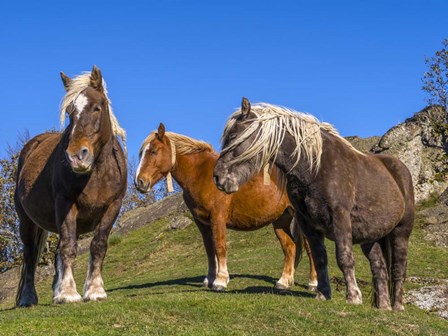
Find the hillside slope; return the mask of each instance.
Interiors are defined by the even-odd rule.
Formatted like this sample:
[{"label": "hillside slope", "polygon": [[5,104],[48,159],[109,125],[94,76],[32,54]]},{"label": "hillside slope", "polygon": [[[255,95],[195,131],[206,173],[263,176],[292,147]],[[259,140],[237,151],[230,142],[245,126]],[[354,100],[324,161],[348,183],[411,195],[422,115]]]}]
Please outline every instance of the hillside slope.
[{"label": "hillside slope", "polygon": [[[296,284],[291,292],[281,296],[271,290],[281,273],[283,255],[271,227],[248,233],[228,231],[229,267],[231,278],[227,292],[215,293],[201,286],[207,267],[206,258],[200,235],[195,225],[188,225],[188,215],[178,194],[152,206],[135,210],[126,216],[115,233],[105,261],[104,277],[109,297],[107,301],[62,305],[51,305],[51,277],[46,277],[37,285],[41,305],[27,309],[11,309],[14,300],[10,297],[0,304],[0,335],[34,334],[57,335],[93,334],[116,335],[130,334],[241,335],[301,334],[350,335],[384,334],[389,335],[448,335],[448,322],[413,305],[407,305],[404,313],[382,312],[369,307],[370,273],[367,261],[356,246],[357,275],[364,297],[364,304],[360,306],[346,305],[341,273],[335,263],[334,244],[327,241],[334,298],[326,303],[313,299],[314,294],[306,290],[308,265],[305,257],[296,273]],[[439,265],[446,265],[448,253],[445,248],[430,245],[423,240],[423,228],[419,223],[411,239],[408,276],[417,279],[437,278],[448,279],[448,269]],[[79,256],[75,268],[77,288],[81,291],[86,271],[88,255]],[[408,291],[422,286],[416,281],[406,283]],[[181,229],[172,229],[173,223],[181,223]]]}]

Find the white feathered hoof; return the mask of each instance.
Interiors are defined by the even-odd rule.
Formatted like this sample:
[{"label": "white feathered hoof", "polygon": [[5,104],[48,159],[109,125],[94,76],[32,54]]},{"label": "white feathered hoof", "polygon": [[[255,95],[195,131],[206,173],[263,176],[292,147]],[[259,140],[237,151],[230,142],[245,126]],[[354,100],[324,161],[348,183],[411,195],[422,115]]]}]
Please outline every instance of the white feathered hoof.
[{"label": "white feathered hoof", "polygon": [[226,287],[222,285],[217,284],[213,284],[212,289],[213,291],[218,292],[224,292],[226,289]]},{"label": "white feathered hoof", "polygon": [[92,288],[87,291],[84,295],[83,299],[85,300],[83,301],[102,301],[107,299],[107,295],[103,287],[96,287],[96,288]]},{"label": "white feathered hoof", "polygon": [[217,292],[221,292],[225,291],[227,286],[226,282],[222,281],[218,279],[215,279],[212,286],[212,290]]},{"label": "white feathered hoof", "polygon": [[71,303],[83,301],[81,296],[78,292],[74,291],[63,291],[53,298],[53,303],[58,304]]}]

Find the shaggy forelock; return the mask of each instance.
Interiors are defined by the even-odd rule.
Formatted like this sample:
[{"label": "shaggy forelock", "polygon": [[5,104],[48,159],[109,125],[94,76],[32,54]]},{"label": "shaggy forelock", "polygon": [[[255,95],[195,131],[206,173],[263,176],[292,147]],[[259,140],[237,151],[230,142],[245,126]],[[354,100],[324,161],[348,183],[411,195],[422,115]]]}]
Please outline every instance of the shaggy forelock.
[{"label": "shaggy forelock", "polygon": [[[61,103],[60,114],[60,124],[62,129],[65,125],[66,113],[71,114],[68,110],[69,106],[74,103],[78,96],[85,90],[90,86],[90,82],[91,72],[85,72],[78,76],[71,79],[68,89]],[[108,104],[110,119],[114,136],[119,136],[121,139],[126,153],[126,131],[120,126],[111,106],[111,101],[108,96],[107,85],[103,78],[102,86],[104,91],[104,94],[108,102]]]}]

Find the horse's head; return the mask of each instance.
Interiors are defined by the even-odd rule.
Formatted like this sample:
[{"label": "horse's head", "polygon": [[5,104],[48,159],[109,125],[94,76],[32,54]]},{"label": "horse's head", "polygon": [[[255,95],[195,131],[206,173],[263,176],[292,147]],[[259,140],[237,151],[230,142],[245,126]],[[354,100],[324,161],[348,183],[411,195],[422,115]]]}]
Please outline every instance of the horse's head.
[{"label": "horse's head", "polygon": [[170,140],[165,134],[165,127],[161,122],[158,129],[158,130],[150,135],[144,142],[140,150],[140,159],[135,178],[135,185],[138,190],[143,193],[148,192],[152,187],[172,170],[173,166],[173,152]]},{"label": "horse's head", "polygon": [[247,151],[256,140],[256,130],[260,127],[259,123],[254,123],[255,114],[251,110],[249,99],[243,98],[240,113],[236,113],[230,118],[226,125],[222,140],[222,150],[216,164],[214,171],[214,181],[219,190],[229,193],[236,192],[242,184],[246,182],[260,171],[260,167],[261,153],[254,155],[247,155]]},{"label": "horse's head", "polygon": [[89,77],[80,78],[81,76],[71,79],[61,71],[61,77],[67,92],[66,98],[71,94],[71,99],[67,105],[66,111],[70,119],[70,123],[68,127],[69,132],[69,138],[68,145],[66,149],[66,157],[72,169],[75,173],[82,174],[90,172],[94,162],[102,147],[113,135],[110,113],[109,100],[101,72],[95,65]]}]

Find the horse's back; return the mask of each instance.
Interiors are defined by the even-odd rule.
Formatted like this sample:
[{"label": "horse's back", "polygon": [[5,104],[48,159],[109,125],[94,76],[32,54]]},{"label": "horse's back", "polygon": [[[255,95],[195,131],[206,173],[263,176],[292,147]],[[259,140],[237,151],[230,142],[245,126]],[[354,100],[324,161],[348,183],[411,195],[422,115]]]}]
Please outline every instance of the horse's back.
[{"label": "horse's back", "polygon": [[[54,153],[61,138],[61,134],[48,132],[36,136],[26,143],[19,155],[15,198],[30,219],[44,228],[53,231],[53,225],[48,226],[45,222],[49,222],[54,221],[54,205],[52,201],[51,174],[51,164],[49,164],[49,160]],[[50,220],[42,220],[43,217],[47,218],[50,217]]]},{"label": "horse's back", "polygon": [[414,191],[413,186],[412,177],[409,170],[403,162],[397,158],[390,155],[378,154],[374,156],[376,156],[384,165],[388,170],[393,177],[396,182],[406,201],[414,203]]},{"label": "horse's back", "polygon": [[[19,155],[18,162],[18,172],[20,172],[28,157],[32,154],[36,152],[41,152],[42,148],[42,144],[44,143],[46,147],[53,144],[57,144],[60,138],[61,134],[54,132],[45,132],[47,133],[42,133],[34,137],[27,142],[22,149]],[[45,152],[41,154],[45,155]]]}]

